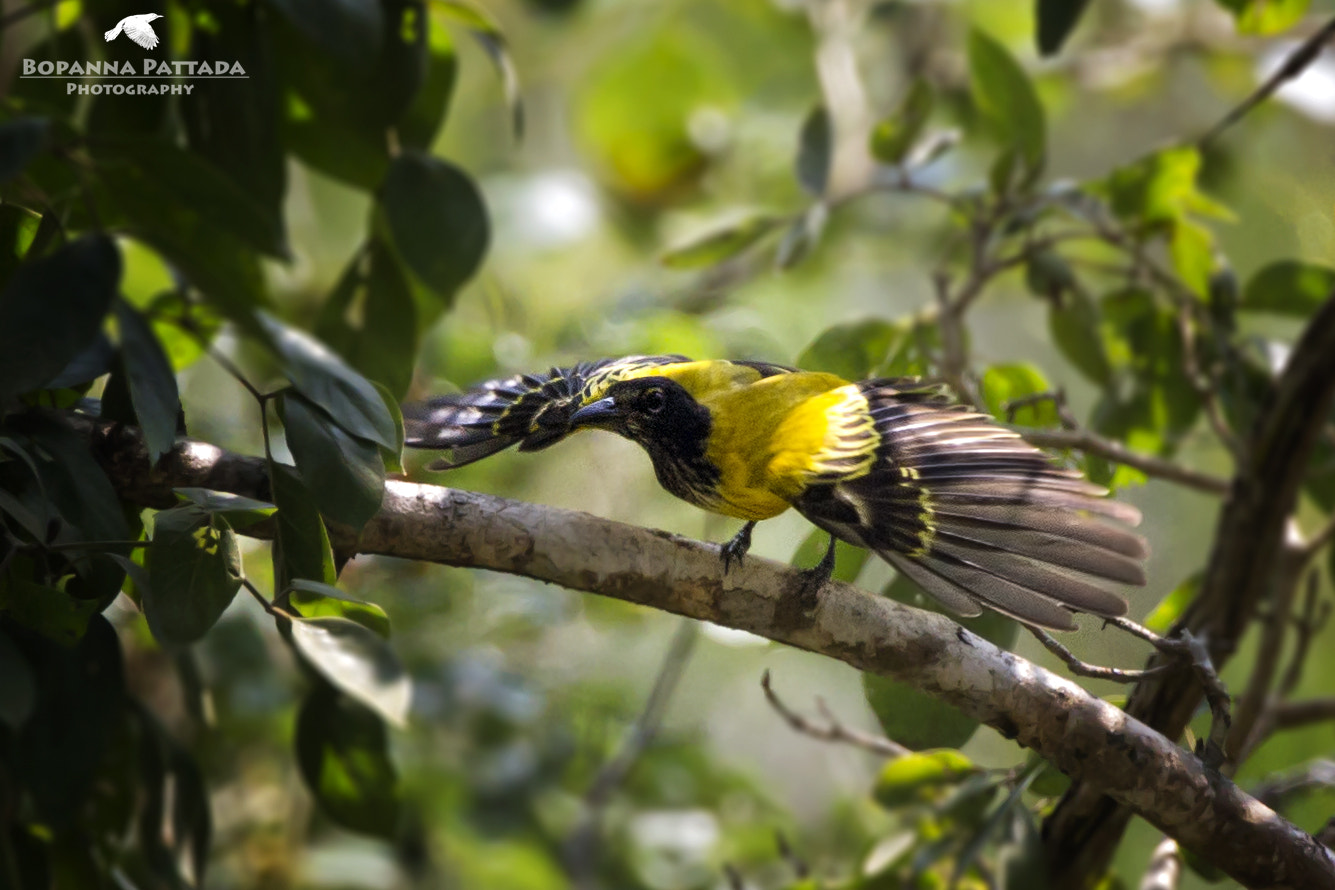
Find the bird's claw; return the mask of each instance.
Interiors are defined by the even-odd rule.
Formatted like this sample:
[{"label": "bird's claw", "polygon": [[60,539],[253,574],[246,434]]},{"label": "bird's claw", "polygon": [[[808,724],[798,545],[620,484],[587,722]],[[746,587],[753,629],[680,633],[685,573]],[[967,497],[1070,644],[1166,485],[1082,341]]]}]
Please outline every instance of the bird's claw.
[{"label": "bird's claw", "polygon": [[755,522],[748,522],[734,537],[720,546],[720,554],[723,565],[723,572],[726,576],[734,560],[740,568],[751,545],[751,533],[754,527]]}]

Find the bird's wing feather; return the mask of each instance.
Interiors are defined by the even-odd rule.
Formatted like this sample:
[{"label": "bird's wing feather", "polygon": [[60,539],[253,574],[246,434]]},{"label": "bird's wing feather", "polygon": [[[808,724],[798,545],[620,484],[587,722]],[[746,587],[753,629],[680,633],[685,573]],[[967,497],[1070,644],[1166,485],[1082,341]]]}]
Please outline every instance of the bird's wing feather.
[{"label": "bird's wing feather", "polygon": [[123,21],[124,33],[137,44],[145,49],[154,49],[158,44],[158,37],[149,23],[136,18],[128,18]]},{"label": "bird's wing feather", "polygon": [[1140,522],[1136,508],[1105,499],[1105,491],[1053,462],[1014,433],[945,399],[933,390],[905,388],[901,381],[868,381],[856,386],[866,402],[866,418],[874,428],[874,453],[866,470],[822,483],[818,478],[795,501],[795,507],[814,523],[847,540],[875,550],[953,611],[974,615],[979,603],[1032,624],[1059,629],[1073,629],[1071,609],[1110,617],[1126,613],[1126,600],[1097,581],[1144,585],[1143,561],[1149,553],[1144,540],[1125,527]]},{"label": "bird's wing feather", "polygon": [[597,399],[613,382],[655,368],[690,361],[681,355],[638,356],[581,363],[567,368],[553,368],[545,374],[523,374],[485,381],[464,392],[403,405],[407,447],[452,450],[451,457],[432,463],[432,469],[448,469],[471,463],[517,444],[523,452],[545,448],[570,434],[569,417],[582,405]]}]

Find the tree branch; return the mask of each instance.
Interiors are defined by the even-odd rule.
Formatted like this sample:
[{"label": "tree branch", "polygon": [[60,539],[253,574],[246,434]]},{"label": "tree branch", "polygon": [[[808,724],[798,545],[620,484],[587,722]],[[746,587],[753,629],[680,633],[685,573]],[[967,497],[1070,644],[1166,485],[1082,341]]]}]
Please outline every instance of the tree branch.
[{"label": "tree branch", "polygon": [[[1248,437],[1226,503],[1221,511],[1215,541],[1199,593],[1176,626],[1208,641],[1215,667],[1221,670],[1261,603],[1270,593],[1284,553],[1284,531],[1295,507],[1311,451],[1326,422],[1335,392],[1335,296],[1334,292],[1312,318],[1271,391]],[[1084,875],[1103,874],[1131,815],[1088,783],[1076,782],[1045,825],[1058,885],[1075,885]],[[1148,678],[1132,693],[1126,710],[1173,739],[1180,737],[1201,699],[1201,689],[1188,672],[1178,671]],[[1150,665],[1164,663],[1162,656],[1155,656]]]},{"label": "tree branch", "polygon": [[[1335,888],[1335,858],[1320,844],[1160,734],[1074,684],[997,647],[944,616],[908,607],[839,582],[828,583],[814,611],[802,610],[803,573],[756,557],[725,577],[720,571],[717,548],[667,533],[607,521],[584,514],[435,486],[390,480],[380,511],[356,537],[344,529],[330,529],[337,545],[357,552],[509,572],[747,631],[907,683],[950,704],[1043,755],[1058,768],[1125,806],[1246,885]],[[237,457],[210,446],[186,441],[151,469],[138,431],[76,417],[70,423],[87,435],[122,498],[138,506],[170,506],[173,486],[210,486],[252,497],[265,498],[269,488],[262,460]],[[259,537],[271,532],[271,522],[243,530]]]}]

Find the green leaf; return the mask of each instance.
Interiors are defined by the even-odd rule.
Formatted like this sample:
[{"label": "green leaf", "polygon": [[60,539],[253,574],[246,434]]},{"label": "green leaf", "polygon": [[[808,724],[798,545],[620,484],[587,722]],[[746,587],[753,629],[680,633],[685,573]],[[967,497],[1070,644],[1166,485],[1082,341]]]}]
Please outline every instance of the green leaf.
[{"label": "green leaf", "polygon": [[1310,0],[1216,0],[1217,3],[1233,13],[1239,33],[1263,36],[1273,35],[1289,29],[1300,21],[1306,13],[1310,5]]},{"label": "green leaf", "polygon": [[1036,752],[1031,751],[1026,762],[1026,768],[1034,772],[1034,776],[1030,786],[1031,790],[1037,795],[1049,797],[1058,797],[1065,793],[1071,784],[1071,779]]},{"label": "green leaf", "polygon": [[667,251],[661,258],[662,264],[670,268],[689,269],[713,266],[738,255],[784,223],[784,219],[770,215],[757,215],[729,225],[718,228]]},{"label": "green leaf", "polygon": [[0,600],[6,612],[19,624],[40,634],[47,639],[66,647],[76,646],[84,636],[90,620],[101,610],[98,600],[73,597],[66,591],[13,575],[6,579],[0,579]]},{"label": "green leaf", "polygon": [[1170,255],[1175,272],[1185,285],[1201,298],[1207,298],[1210,292],[1210,284],[1215,271],[1215,263],[1213,253],[1213,238],[1209,230],[1188,219],[1181,219],[1174,226],[1169,239]]},{"label": "green leaf", "polygon": [[1048,399],[1020,407],[1015,411],[1013,420],[1008,416],[1007,407],[1008,403],[1033,395],[1052,392],[1052,387],[1037,368],[1028,363],[999,364],[988,368],[981,381],[982,394],[989,413],[1002,422],[1034,427],[1053,427],[1059,424],[1056,408],[1052,400]]},{"label": "green leaf", "polygon": [[278,399],[278,408],[284,424],[286,438],[304,482],[323,514],[358,531],[379,509],[383,498],[385,470],[378,446],[372,442],[355,438],[344,431],[310,402],[293,392],[286,392]]},{"label": "green leaf", "polygon": [[199,640],[216,622],[231,602],[241,585],[242,561],[236,537],[226,520],[190,503],[159,512],[155,517],[152,541],[146,560],[149,577],[149,589],[143,592],[143,606],[150,628],[157,639],[164,644],[187,644]]},{"label": "green leaf", "polygon": [[308,694],[298,714],[295,743],[298,763],[304,780],[322,810],[331,820],[348,829],[383,838],[392,838],[397,833],[401,803],[397,774],[390,759],[384,725],[372,711],[321,683]]},{"label": "green leaf", "polygon": [[945,786],[958,783],[980,771],[970,759],[957,750],[944,748],[918,752],[893,759],[884,766],[877,778],[873,791],[874,798],[883,808],[892,809],[932,799]]},{"label": "green leaf", "polygon": [[283,361],[284,369],[296,388],[307,398],[326,412],[346,431],[354,436],[374,442],[387,448],[398,448],[394,421],[375,387],[364,377],[355,371],[322,343],[304,332],[286,325],[267,313],[259,312],[256,317],[274,350]]},{"label": "green leaf", "polygon": [[1192,213],[1224,220],[1234,219],[1231,212],[1199,191],[1197,183],[1201,160],[1198,149],[1193,146],[1174,146],[1150,154],[1113,171],[1103,184],[1113,210],[1118,217],[1129,222],[1173,224]]},{"label": "green leaf", "polygon": [[867,319],[833,326],[822,332],[799,356],[796,364],[804,370],[831,372],[847,380],[858,381],[872,376],[886,361],[889,349],[905,335],[900,325],[877,319]]},{"label": "green leaf", "polygon": [[348,597],[334,586],[307,579],[294,579],[291,583],[287,595],[288,600],[305,618],[328,617],[345,618],[366,627],[387,640],[390,635],[390,623],[387,615],[379,606]]},{"label": "green leaf", "polygon": [[405,426],[401,408],[398,401],[388,389],[377,382],[375,385],[394,421],[396,432],[396,445],[393,449],[381,447],[381,456],[386,469],[390,473],[402,474],[405,472],[402,460],[405,436]]},{"label": "green leaf", "polygon": [[1158,634],[1167,634],[1182,616],[1198,594],[1203,577],[1202,572],[1197,571],[1187,577],[1162,600],[1155,607],[1145,618],[1144,623],[1146,627]]},{"label": "green leaf", "polygon": [[918,77],[912,82],[895,111],[876,125],[870,134],[870,152],[877,160],[887,164],[901,164],[920,136],[931,114],[934,102],[933,90],[925,79]]},{"label": "green leaf", "polygon": [[1335,294],[1335,267],[1293,260],[1278,260],[1262,268],[1249,279],[1244,289],[1240,309],[1251,312],[1263,312],[1307,318]]},{"label": "green leaf", "polygon": [[1036,92],[1026,73],[1004,46],[981,30],[975,28],[970,31],[968,46],[971,91],[978,109],[1003,135],[1008,144],[1019,150],[1030,180],[1040,173],[1045,163],[1046,141],[1046,124],[1044,112]]},{"label": "green leaf", "polygon": [[46,257],[21,265],[0,294],[0,396],[22,394],[47,383],[92,342],[100,330],[119,285],[121,270],[120,255],[113,241],[104,235],[87,235],[69,243]]},{"label": "green leaf", "polygon": [[275,544],[273,554],[276,585],[280,590],[288,587],[295,579],[304,578],[331,584],[337,579],[332,550],[326,528],[313,499],[294,467],[270,462],[269,468],[274,503],[278,506]]},{"label": "green leaf", "polygon": [[791,268],[803,260],[813,247],[819,242],[829,211],[824,203],[816,202],[791,223],[780,240],[776,253],[776,265],[781,271]]},{"label": "green leaf", "polygon": [[290,629],[293,644],[311,666],[333,685],[395,725],[405,726],[411,702],[412,682],[390,644],[374,630],[344,617],[293,618]]},{"label": "green leaf", "polygon": [[1052,56],[1058,52],[1070,34],[1075,28],[1088,5],[1089,0],[1037,0],[1036,7],[1037,24],[1036,41],[1041,56]]},{"label": "green leaf", "polygon": [[800,130],[798,151],[795,164],[796,175],[799,182],[808,193],[819,198],[825,193],[831,168],[834,136],[832,121],[828,111],[823,105],[818,104],[807,115]]},{"label": "green leaf", "polygon": [[0,183],[4,183],[21,173],[31,160],[45,148],[49,124],[45,118],[33,117],[17,117],[0,124]]},{"label": "green leaf", "polygon": [[1021,777],[1004,800],[992,810],[984,824],[977,830],[957,856],[950,883],[957,886],[960,880],[979,857],[990,838],[998,832],[1003,824],[1010,822],[1012,811],[1024,808],[1020,806],[1022,796],[1029,787],[1038,773],[1038,769],[1031,769]]},{"label": "green leaf", "polygon": [[433,19],[428,19],[426,72],[421,85],[398,124],[398,136],[403,147],[429,152],[447,116],[458,71],[458,61],[454,42],[446,28],[436,26]]},{"label": "green leaf", "polygon": [[486,10],[479,6],[457,0],[434,0],[433,7],[468,29],[493,64],[501,81],[507,107],[510,112],[512,134],[517,141],[522,140],[525,127],[525,117],[518,74],[510,54],[507,42],[499,27]]},{"label": "green leaf", "polygon": [[181,409],[175,374],[161,345],[147,321],[123,300],[116,303],[116,314],[120,330],[121,348],[131,397],[139,424],[143,431],[151,462],[155,464],[160,456],[172,450],[175,444],[178,415]]},{"label": "green leaf", "polygon": [[1092,381],[1106,387],[1112,379],[1112,370],[1101,332],[1102,319],[1098,307],[1083,290],[1078,288],[1067,292],[1060,305],[1056,302],[1051,303],[1048,315],[1049,332],[1064,357],[1079,371]]},{"label": "green leaf", "polygon": [[980,725],[979,721],[964,714],[957,709],[907,684],[874,674],[864,673],[862,677],[865,697],[887,737],[911,749],[918,750],[944,746],[957,747],[968,741]]},{"label": "green leaf", "polygon": [[173,493],[181,500],[195,505],[209,513],[224,518],[233,529],[244,528],[271,517],[277,509],[275,505],[230,493],[195,487],[173,487]]},{"label": "green leaf", "polygon": [[487,209],[474,183],[463,171],[446,161],[413,151],[405,151],[394,159],[377,197],[395,249],[409,270],[446,305],[452,303],[457,290],[476,273],[486,253],[490,237]]},{"label": "green leaf", "polygon": [[[857,577],[870,555],[868,550],[837,539],[836,544],[836,560],[833,578],[851,584]],[[791,561],[792,566],[803,568],[814,567],[826,553],[830,535],[819,528],[811,532],[797,548]]]},{"label": "green leaf", "polygon": [[368,248],[354,256],[322,310],[314,333],[370,380],[379,382],[400,395],[405,394],[411,381],[418,344],[418,318],[410,285],[392,251],[379,239],[375,239]]}]

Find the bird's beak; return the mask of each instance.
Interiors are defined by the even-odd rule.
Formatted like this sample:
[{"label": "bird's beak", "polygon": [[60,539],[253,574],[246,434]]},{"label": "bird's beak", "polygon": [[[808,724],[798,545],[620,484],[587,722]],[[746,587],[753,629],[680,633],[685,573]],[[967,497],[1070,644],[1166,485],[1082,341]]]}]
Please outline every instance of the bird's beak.
[{"label": "bird's beak", "polygon": [[569,424],[572,428],[580,426],[597,426],[610,423],[620,415],[613,398],[608,397],[591,403],[580,408],[569,418]]}]

